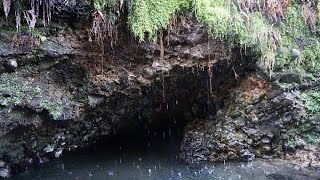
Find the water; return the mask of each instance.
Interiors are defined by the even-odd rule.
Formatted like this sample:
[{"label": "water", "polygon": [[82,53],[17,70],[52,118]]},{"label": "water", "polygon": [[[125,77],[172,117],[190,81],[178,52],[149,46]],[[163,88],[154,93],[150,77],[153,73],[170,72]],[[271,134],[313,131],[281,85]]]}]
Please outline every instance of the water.
[{"label": "water", "polygon": [[76,152],[64,152],[62,157],[32,170],[15,176],[11,178],[24,180],[35,179],[62,180],[83,179],[130,180],[196,180],[200,179],[209,180],[236,180],[240,179],[269,180],[275,179],[279,180],[304,179],[320,179],[320,171],[314,170],[306,172],[294,170],[294,169],[278,163],[262,161],[257,161],[250,163],[239,163],[225,162],[225,164],[212,164],[208,163],[196,164],[188,164],[178,159],[179,138],[172,136],[167,136],[163,140],[163,134],[159,133],[160,135],[147,140],[142,136],[136,135],[120,136],[104,143],[99,143],[87,149]]}]

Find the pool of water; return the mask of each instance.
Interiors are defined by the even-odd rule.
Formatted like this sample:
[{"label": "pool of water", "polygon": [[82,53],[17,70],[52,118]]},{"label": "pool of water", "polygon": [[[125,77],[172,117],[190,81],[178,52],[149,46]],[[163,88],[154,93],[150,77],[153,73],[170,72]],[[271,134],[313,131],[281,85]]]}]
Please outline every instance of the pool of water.
[{"label": "pool of water", "polygon": [[265,180],[289,180],[320,179],[320,173],[319,169],[307,170],[297,170],[291,167],[286,166],[286,162],[274,160],[268,161],[259,160],[252,162],[242,163],[228,162],[216,164],[212,163],[190,164],[183,161],[178,158],[178,153],[180,137],[171,137],[157,136],[147,140],[143,135],[129,135],[119,136],[96,144],[89,148],[75,152],[64,152],[62,157],[26,172],[12,177],[11,179],[19,179],[23,180],[36,179],[60,180],[83,179],[131,180],[177,180],[181,179],[194,180],[202,179],[207,180],[219,180],[223,179],[230,180],[244,179]]}]

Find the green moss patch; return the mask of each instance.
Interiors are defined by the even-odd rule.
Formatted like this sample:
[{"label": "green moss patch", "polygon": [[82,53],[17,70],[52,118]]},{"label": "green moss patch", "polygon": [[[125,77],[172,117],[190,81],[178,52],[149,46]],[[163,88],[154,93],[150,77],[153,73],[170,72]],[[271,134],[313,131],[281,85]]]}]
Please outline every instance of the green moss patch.
[{"label": "green moss patch", "polygon": [[32,81],[26,81],[26,78],[19,77],[19,75],[15,73],[9,74],[5,73],[0,76],[0,104],[9,108],[13,108],[17,106],[23,106],[33,108],[36,110],[40,108],[41,109],[46,109],[52,117],[53,119],[58,120],[62,113],[63,113],[63,109],[61,101],[56,99],[51,99],[42,91],[40,87],[33,84]]}]

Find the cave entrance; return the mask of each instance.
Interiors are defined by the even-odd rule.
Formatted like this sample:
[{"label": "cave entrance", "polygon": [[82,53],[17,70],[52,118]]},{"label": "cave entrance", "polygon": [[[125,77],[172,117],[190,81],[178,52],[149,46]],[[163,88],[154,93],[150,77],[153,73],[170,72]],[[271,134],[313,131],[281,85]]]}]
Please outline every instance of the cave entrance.
[{"label": "cave entrance", "polygon": [[[233,68],[231,68],[231,64],[218,64],[212,68],[213,74],[210,76],[206,67],[202,68],[196,68],[192,67],[188,68],[178,67],[174,67],[170,72],[157,80],[150,86],[146,87],[142,90],[144,94],[138,101],[144,104],[137,112],[135,116],[129,119],[122,124],[114,135],[101,139],[98,143],[94,145],[100,148],[107,147],[116,147],[128,152],[136,151],[145,152],[153,151],[158,153],[170,151],[178,156],[179,147],[183,137],[183,130],[187,123],[195,120],[208,119],[214,121],[214,117],[218,110],[223,109],[225,100],[229,98],[229,89],[237,85],[240,79],[236,79]],[[239,71],[238,75],[244,75]]]}]

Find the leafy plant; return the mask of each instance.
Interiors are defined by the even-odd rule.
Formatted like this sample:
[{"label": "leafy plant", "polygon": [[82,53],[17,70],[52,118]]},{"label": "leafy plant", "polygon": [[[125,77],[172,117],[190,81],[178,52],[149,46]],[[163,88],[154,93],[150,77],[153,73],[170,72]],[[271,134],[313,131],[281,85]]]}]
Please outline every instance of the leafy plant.
[{"label": "leafy plant", "polygon": [[302,95],[302,96],[305,100],[306,106],[311,115],[319,115],[320,111],[320,90],[318,89],[319,90],[315,90],[304,92]]}]

